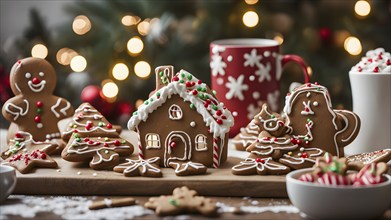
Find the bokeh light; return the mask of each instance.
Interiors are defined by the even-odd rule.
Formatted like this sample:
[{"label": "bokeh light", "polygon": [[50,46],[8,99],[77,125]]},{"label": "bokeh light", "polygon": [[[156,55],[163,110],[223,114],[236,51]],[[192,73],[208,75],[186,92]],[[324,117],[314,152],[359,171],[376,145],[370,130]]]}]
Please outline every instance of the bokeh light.
[{"label": "bokeh light", "polygon": [[63,65],[69,65],[71,61],[74,57],[78,55],[77,52],[69,48],[61,48],[56,54],[56,58],[58,62],[59,63]]},{"label": "bokeh light", "polygon": [[356,14],[363,17],[368,16],[371,10],[371,6],[370,6],[369,2],[368,2],[364,0],[359,0],[361,1],[357,1],[354,8]]},{"label": "bokeh light", "polygon": [[281,45],[284,41],[283,35],[278,33],[277,33],[273,39],[279,43],[277,44],[280,44]]},{"label": "bokeh light", "polygon": [[72,27],[74,32],[79,35],[83,35],[87,33],[87,32],[91,30],[91,23],[89,19],[84,15],[80,15],[76,17],[75,18],[73,22]]},{"label": "bokeh light", "polygon": [[145,78],[149,76],[151,72],[151,67],[147,62],[143,61],[140,61],[136,63],[134,67],[134,71],[137,76],[141,78]]},{"label": "bokeh light", "polygon": [[134,37],[132,38],[128,41],[127,46],[128,51],[132,54],[136,54],[140,53],[143,49],[144,45],[142,40],[138,37]]},{"label": "bokeh light", "polygon": [[139,107],[140,106],[145,102],[141,99],[139,99],[135,102],[135,106],[137,110]]},{"label": "bokeh light", "polygon": [[242,20],[243,20],[244,25],[248,27],[254,27],[258,24],[259,20],[259,17],[257,13],[253,11],[247,11],[243,16]]},{"label": "bokeh light", "polygon": [[129,70],[127,66],[123,63],[117,63],[113,68],[112,73],[113,77],[118,80],[125,80],[129,75]]},{"label": "bokeh light", "polygon": [[310,78],[311,76],[312,78],[313,72],[313,71],[311,67],[309,65],[307,68],[307,72]]},{"label": "bokeh light", "polygon": [[360,40],[358,38],[351,36],[349,36],[344,42],[344,48],[349,54],[354,55],[359,55],[362,51],[362,46]]},{"label": "bokeh light", "polygon": [[139,23],[141,19],[138,16],[126,15],[122,17],[121,22],[124,26],[130,26],[135,25]]},{"label": "bokeh light", "polygon": [[35,44],[31,50],[31,53],[32,57],[41,58],[43,59],[47,57],[48,53],[48,50],[46,46],[42,44],[36,44],[36,46]]},{"label": "bokeh light", "polygon": [[119,89],[117,85],[113,82],[112,81],[108,81],[103,85],[102,90],[102,92],[105,97],[109,98],[113,98],[117,96],[119,91]]},{"label": "bokeh light", "polygon": [[80,72],[84,71],[87,66],[87,60],[82,56],[78,55],[74,57],[73,57],[70,63],[70,66],[72,70],[76,72]]},{"label": "bokeh light", "polygon": [[140,22],[137,27],[137,29],[140,35],[144,36],[148,34],[150,30],[150,24],[148,20],[143,20],[145,21]]},{"label": "bokeh light", "polygon": [[257,0],[245,0],[245,3],[251,5],[255,4],[259,1]]}]

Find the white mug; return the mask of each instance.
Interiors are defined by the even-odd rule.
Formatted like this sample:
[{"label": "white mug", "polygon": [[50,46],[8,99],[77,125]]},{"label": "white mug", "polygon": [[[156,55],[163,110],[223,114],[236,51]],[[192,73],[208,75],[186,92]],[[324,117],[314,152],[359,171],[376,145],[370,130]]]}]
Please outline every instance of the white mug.
[{"label": "white mug", "polygon": [[378,73],[364,72],[350,71],[349,74],[352,92],[353,104],[353,111],[361,118],[361,128],[357,137],[350,145],[345,148],[345,154],[348,155],[356,154],[389,148],[391,148],[391,73]]},{"label": "white mug", "polygon": [[0,165],[0,203],[2,202],[11,194],[14,189],[16,185],[17,180],[15,172],[15,170],[13,167],[5,165]]}]

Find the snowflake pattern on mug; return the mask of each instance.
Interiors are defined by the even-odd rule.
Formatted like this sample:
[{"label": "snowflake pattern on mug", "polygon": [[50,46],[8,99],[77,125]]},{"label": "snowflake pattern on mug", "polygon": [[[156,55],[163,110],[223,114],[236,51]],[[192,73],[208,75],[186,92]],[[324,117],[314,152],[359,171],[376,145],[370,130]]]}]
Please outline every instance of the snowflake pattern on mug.
[{"label": "snowflake pattern on mug", "polygon": [[214,48],[213,46],[212,52],[213,54],[211,58],[210,67],[212,70],[212,75],[215,76],[219,75],[219,74],[223,76],[225,75],[225,69],[227,66],[227,65],[223,60],[222,56],[219,53],[225,50],[224,49],[217,46],[215,46]]},{"label": "snowflake pattern on mug", "polygon": [[261,61],[262,57],[261,55],[257,55],[257,51],[256,49],[252,49],[250,53],[251,54],[245,53],[244,56],[245,61],[244,64],[245,68],[247,66],[254,67],[254,65],[257,65],[257,67],[260,63],[260,59]]},{"label": "snowflake pattern on mug", "polygon": [[267,81],[271,81],[271,77],[270,73],[271,67],[270,63],[266,63],[268,64],[266,66],[260,63],[258,65],[257,63],[258,70],[255,71],[255,75],[259,76],[258,77],[258,81],[261,82],[262,82],[266,79]]},{"label": "snowflake pattern on mug", "polygon": [[267,97],[267,101],[272,111],[277,111],[278,109],[279,104],[278,101],[279,103],[279,98],[280,92],[277,90],[275,90],[275,91],[268,94]]},{"label": "snowflake pattern on mug", "polygon": [[225,97],[229,100],[233,98],[233,97],[237,98],[242,101],[244,98],[243,91],[245,91],[249,89],[249,87],[248,85],[244,83],[244,75],[242,74],[236,79],[231,76],[228,76],[228,81],[225,85],[229,90]]}]

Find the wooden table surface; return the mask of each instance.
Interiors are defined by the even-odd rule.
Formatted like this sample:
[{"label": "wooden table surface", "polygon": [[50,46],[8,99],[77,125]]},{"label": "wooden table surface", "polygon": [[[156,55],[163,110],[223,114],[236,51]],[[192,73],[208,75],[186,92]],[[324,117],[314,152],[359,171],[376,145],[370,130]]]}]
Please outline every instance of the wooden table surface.
[{"label": "wooden table surface", "polygon": [[[300,214],[298,210],[293,206],[291,204],[288,198],[261,198],[239,197],[210,197],[219,204],[226,208],[221,208],[219,218],[228,219],[305,219],[303,214]],[[14,215],[5,215],[9,219],[28,219],[23,217],[22,216],[28,207],[24,203],[24,198],[34,199],[38,199],[49,202],[53,200],[53,198],[61,198],[56,196],[42,195],[29,196],[21,195],[10,195],[12,196],[0,205],[0,219],[4,217],[4,212],[10,208],[15,207]],[[39,213],[32,218],[34,219],[61,219],[63,218],[52,211]],[[2,150],[6,149],[5,140],[6,130],[2,129],[0,131],[0,141]],[[149,196],[131,196],[137,200],[139,205],[143,205],[148,200]],[[236,207],[247,207],[245,213],[239,214],[233,213],[232,210]],[[116,198],[120,196],[105,197],[85,196],[81,198],[89,200],[108,198]],[[152,213],[144,216],[136,217],[138,219],[154,219],[158,217]],[[180,216],[181,219],[191,217],[191,219],[200,219],[205,217],[195,215],[187,215],[183,216]],[[391,206],[390,208],[381,219],[391,219]],[[123,219],[130,218],[127,216],[122,216]],[[88,211],[93,215],[95,211]]]}]

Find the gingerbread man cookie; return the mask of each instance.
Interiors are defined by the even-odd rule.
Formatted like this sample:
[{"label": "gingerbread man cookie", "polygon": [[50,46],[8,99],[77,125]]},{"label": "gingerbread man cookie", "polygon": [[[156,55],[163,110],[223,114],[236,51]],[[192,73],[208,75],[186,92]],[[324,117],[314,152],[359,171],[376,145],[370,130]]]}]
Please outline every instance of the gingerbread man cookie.
[{"label": "gingerbread man cookie", "polygon": [[184,214],[198,213],[207,216],[213,216],[217,215],[217,208],[216,204],[209,199],[201,196],[197,196],[197,191],[191,190],[184,186],[184,187],[174,189],[173,193],[172,195],[156,197],[151,197],[148,202],[146,202],[144,206],[147,208],[155,210],[156,214],[160,216],[164,216]]},{"label": "gingerbread man cookie", "polygon": [[4,163],[11,166],[15,167],[19,172],[24,174],[30,172],[34,167],[47,168],[56,168],[57,164],[48,154],[52,152],[57,148],[56,144],[49,142],[40,142],[34,141],[32,135],[26,132],[20,132],[15,134],[15,138],[11,139],[10,140],[9,148],[1,154],[1,158],[4,159]]},{"label": "gingerbread man cookie", "polygon": [[7,101],[2,108],[2,113],[5,118],[18,126],[11,124],[8,134],[8,140],[12,138],[18,131],[22,131],[30,133],[36,141],[54,140],[62,148],[65,144],[59,140],[60,134],[58,126],[58,122],[62,119],[69,117],[73,114],[73,108],[70,103],[66,100],[53,94],[56,84],[56,74],[54,69],[51,64],[43,59],[30,57],[18,61],[11,69],[10,78],[11,88],[15,96]]},{"label": "gingerbread man cookie", "polygon": [[345,110],[333,110],[329,93],[327,89],[317,83],[314,84],[308,83],[297,88],[286,96],[284,111],[287,117],[287,125],[294,139],[298,142],[301,147],[308,148],[319,148],[339,157],[345,156],[343,148],[354,140],[358,133],[360,128],[360,119],[355,113]]}]

